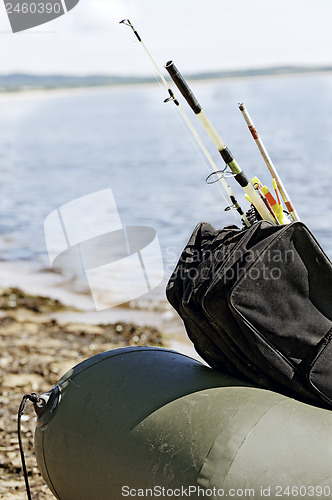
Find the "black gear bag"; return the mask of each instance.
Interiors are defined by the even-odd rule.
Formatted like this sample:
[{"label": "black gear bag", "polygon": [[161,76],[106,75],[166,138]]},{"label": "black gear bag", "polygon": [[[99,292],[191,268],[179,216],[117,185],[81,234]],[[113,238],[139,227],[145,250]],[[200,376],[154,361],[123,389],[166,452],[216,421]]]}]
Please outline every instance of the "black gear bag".
[{"label": "black gear bag", "polygon": [[197,225],[168,283],[166,293],[169,301],[183,319],[188,335],[201,357],[212,367],[246,379],[263,388],[283,393],[309,403],[332,408],[332,264],[312,234],[303,223],[295,222],[288,225],[275,226],[265,221],[261,221],[244,230],[232,225],[218,231],[205,222]]}]

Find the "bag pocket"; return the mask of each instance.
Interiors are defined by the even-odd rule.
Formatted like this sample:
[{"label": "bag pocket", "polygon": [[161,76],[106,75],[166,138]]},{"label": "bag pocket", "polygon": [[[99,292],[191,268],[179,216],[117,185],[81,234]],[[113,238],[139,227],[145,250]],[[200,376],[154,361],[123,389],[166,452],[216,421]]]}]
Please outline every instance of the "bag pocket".
[{"label": "bag pocket", "polygon": [[331,264],[317,246],[317,244],[303,227],[298,225],[293,225],[289,230],[285,231],[275,238],[267,248],[257,256],[232,288],[229,299],[231,307],[237,314],[238,318],[243,318],[246,324],[250,324],[263,340],[274,347],[290,362],[295,366],[308,357],[323,339],[332,326],[331,316],[332,312],[332,271]]},{"label": "bag pocket", "polygon": [[229,305],[242,331],[256,351],[255,362],[261,369],[265,369],[270,376],[310,402],[310,396],[331,403],[332,395],[332,347],[331,342],[332,320],[332,268],[331,263],[305,226],[294,224],[279,235],[255,258],[232,288],[229,295]]},{"label": "bag pocket", "polygon": [[331,329],[318,347],[318,351],[311,365],[308,377],[310,385],[325,399],[331,404],[332,402],[332,329]]}]

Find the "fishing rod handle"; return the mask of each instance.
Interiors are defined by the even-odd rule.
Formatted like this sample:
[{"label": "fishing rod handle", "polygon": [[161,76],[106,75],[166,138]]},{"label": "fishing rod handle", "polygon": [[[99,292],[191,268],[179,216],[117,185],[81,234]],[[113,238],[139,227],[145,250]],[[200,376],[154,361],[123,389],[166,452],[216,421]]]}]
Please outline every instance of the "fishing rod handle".
[{"label": "fishing rod handle", "polygon": [[192,91],[175,65],[173,61],[168,61],[165,67],[177,87],[187,102],[199,119],[213,141],[225,162],[230,168],[233,174],[240,177],[236,179],[242,187],[246,186],[249,182],[239,166],[233,156],[208,118],[202,108]]},{"label": "fishing rod handle", "polygon": [[189,87],[183,77],[174,64],[173,61],[168,61],[165,66],[165,67],[172,79],[175,84],[185,99],[196,115],[200,113],[202,109],[198,101]]},{"label": "fishing rod handle", "polygon": [[203,110],[197,115],[197,116],[205,129],[208,133],[214,143],[219,151],[220,152],[226,149],[226,145],[225,144],[212,124],[208,118]]}]

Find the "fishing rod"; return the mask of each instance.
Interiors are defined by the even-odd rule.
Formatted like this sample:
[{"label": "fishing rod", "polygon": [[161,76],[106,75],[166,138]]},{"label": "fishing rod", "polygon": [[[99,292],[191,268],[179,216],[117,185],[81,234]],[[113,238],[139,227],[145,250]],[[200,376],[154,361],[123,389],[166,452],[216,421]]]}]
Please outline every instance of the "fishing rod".
[{"label": "fishing rod", "polygon": [[[214,171],[208,177],[208,178],[212,175],[218,175],[218,180],[220,180],[232,203],[232,205],[227,207],[225,210],[234,209],[238,212],[242,219],[245,226],[249,227],[250,225],[247,217],[235,197],[231,189],[225,180],[223,173],[216,165],[201,139],[193,126],[185,112],[180,105],[179,101],[176,99],[174,94],[149,51],[135,28],[128,18],[120,21],[120,23],[130,27],[133,31],[136,37],[141,44],[153,65],[156,72],[156,76],[160,83],[164,85],[167,90],[169,97],[163,102],[173,101],[177,108],[180,112],[186,124],[199,145],[200,147]],[[221,193],[226,203],[228,202],[222,192]]]},{"label": "fishing rod", "polygon": [[282,182],[280,177],[265,147],[250,116],[244,104],[245,103],[239,103],[239,108],[257,145],[260,152],[270,172],[272,177],[275,181],[278,189],[285,203],[287,209],[289,213],[294,221],[301,221]]},{"label": "fishing rod", "polygon": [[165,67],[177,87],[189,105],[201,122],[203,126],[212,139],[225,163],[230,169],[235,179],[244,190],[247,196],[258,212],[263,219],[275,224],[275,220],[269,212],[266,206],[258,193],[250,182],[247,177],[234,158],[228,147],[227,147],[214,127],[206,115],[201,106],[186,82],[183,77],[174,64],[173,61],[168,61]]}]

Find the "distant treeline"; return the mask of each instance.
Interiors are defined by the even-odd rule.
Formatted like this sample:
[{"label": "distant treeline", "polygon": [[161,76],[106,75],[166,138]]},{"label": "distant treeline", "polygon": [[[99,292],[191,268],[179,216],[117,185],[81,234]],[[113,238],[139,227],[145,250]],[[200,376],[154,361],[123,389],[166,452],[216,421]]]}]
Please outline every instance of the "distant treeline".
[{"label": "distant treeline", "polygon": [[[89,87],[101,87],[117,85],[125,85],[150,83],[155,81],[154,77],[124,76],[96,75],[81,76],[63,75],[39,75],[33,74],[13,73],[15,74],[0,75],[0,92],[46,89],[72,88]],[[262,68],[239,70],[228,70],[185,75],[186,79],[191,80],[217,79],[265,76],[275,76],[279,75],[308,73],[321,72],[332,72],[332,66],[308,66],[285,66],[281,67]]]}]

